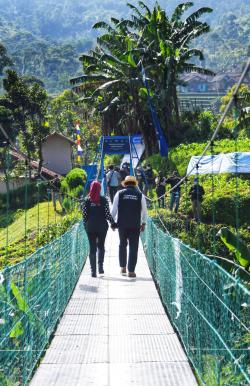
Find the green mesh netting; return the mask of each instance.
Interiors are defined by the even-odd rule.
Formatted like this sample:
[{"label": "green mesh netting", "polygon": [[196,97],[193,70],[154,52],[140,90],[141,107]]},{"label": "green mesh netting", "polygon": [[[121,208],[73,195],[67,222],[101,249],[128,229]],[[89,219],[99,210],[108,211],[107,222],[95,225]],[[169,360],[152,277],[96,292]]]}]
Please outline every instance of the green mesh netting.
[{"label": "green mesh netting", "polygon": [[249,370],[250,366],[249,345],[250,341],[249,324],[249,291],[238,281],[224,270],[216,263],[188,246],[166,234],[155,225],[152,219],[149,219],[145,232],[142,237],[146,254],[151,271],[159,287],[162,299],[172,322],[178,331],[188,356],[197,372],[202,383],[209,386],[228,385],[246,385],[250,384]]},{"label": "green mesh netting", "polygon": [[88,243],[82,222],[79,222],[61,237],[36,252],[30,257],[21,263],[5,269],[0,275],[0,382],[0,386],[21,385],[26,384],[38,360],[42,355],[54,329],[67,304],[78,279],[88,252]]}]

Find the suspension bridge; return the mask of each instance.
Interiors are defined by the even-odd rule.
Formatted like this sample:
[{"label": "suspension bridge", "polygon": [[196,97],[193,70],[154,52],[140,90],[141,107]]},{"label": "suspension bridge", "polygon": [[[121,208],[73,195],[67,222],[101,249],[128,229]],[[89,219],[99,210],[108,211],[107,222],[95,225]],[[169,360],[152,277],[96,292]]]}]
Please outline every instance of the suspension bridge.
[{"label": "suspension bridge", "polygon": [[[47,195],[49,234],[45,236],[40,227],[39,204],[38,209],[38,237],[35,242],[35,252],[30,254],[27,235],[29,190],[25,184],[23,255],[28,256],[21,262],[4,267],[0,274],[0,384],[4,386],[15,385],[107,385],[149,385],[190,386],[200,384],[212,386],[227,385],[250,385],[249,366],[249,290],[242,280],[242,268],[237,266],[234,276],[219,265],[217,259],[212,259],[173,236],[162,220],[158,210],[155,218],[149,218],[145,231],[141,237],[140,255],[136,279],[122,278],[118,273],[118,247],[117,234],[109,231],[105,267],[105,275],[96,279],[90,278],[87,261],[88,244],[82,221],[73,215],[65,230],[60,224],[55,211],[52,223],[49,210],[51,202],[46,181],[39,181],[34,197],[40,202],[41,195]],[[98,165],[96,176],[104,180],[104,155],[110,151],[129,154],[131,166],[136,153],[130,137],[114,139],[103,138],[96,157]],[[10,254],[11,238],[9,220],[6,229],[6,263]],[[219,129],[219,125],[199,161],[204,157]],[[72,201],[72,213],[78,212],[77,203]],[[7,202],[7,215],[11,216],[8,197]],[[232,103],[232,97],[224,116]],[[236,199],[236,215],[238,211],[238,203]],[[51,232],[55,237],[50,242]],[[89,179],[97,177],[90,174]]]}]

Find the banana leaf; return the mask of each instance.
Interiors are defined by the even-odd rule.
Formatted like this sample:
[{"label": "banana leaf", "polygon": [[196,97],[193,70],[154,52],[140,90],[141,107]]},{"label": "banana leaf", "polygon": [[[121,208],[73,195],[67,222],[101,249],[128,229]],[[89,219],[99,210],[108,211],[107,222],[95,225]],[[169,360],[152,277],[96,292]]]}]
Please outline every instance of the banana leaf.
[{"label": "banana leaf", "polygon": [[238,263],[243,267],[247,269],[249,269],[250,265],[250,252],[247,247],[245,243],[240,240],[237,236],[226,227],[222,227],[224,228],[221,228],[217,235],[218,236],[219,236],[229,251],[233,252]]}]

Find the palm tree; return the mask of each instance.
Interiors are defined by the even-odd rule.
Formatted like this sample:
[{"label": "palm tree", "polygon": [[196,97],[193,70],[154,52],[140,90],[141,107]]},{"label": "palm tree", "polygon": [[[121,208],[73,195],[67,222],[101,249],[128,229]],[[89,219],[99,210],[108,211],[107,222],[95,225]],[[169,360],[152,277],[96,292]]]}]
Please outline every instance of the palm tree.
[{"label": "palm tree", "polygon": [[150,118],[147,109],[146,101],[142,91],[146,91],[142,81],[139,63],[143,63],[159,114],[164,131],[170,143],[174,140],[176,129],[180,129],[180,121],[177,94],[177,87],[180,75],[184,72],[194,71],[209,75],[214,74],[190,61],[197,56],[201,61],[203,57],[202,52],[194,48],[189,48],[195,38],[209,31],[208,24],[199,20],[202,15],[208,12],[212,12],[212,8],[202,7],[183,20],[183,13],[193,6],[193,2],[187,2],[176,7],[170,19],[157,2],[152,10],[140,0],[138,7],[128,4],[133,13],[129,19],[111,19],[111,24],[100,22],[94,25],[95,29],[103,28],[105,32],[97,40],[97,47],[88,54],[82,55],[80,59],[83,64],[84,76],[73,79],[73,83],[81,81],[87,85],[91,84],[93,88],[91,93],[86,91],[83,99],[95,104],[96,107],[101,105],[106,130],[122,133],[141,131],[143,135],[148,153],[156,139],[149,122]]},{"label": "palm tree", "polygon": [[134,23],[134,28],[140,25],[140,28],[137,51],[141,53],[146,71],[154,86],[154,91],[158,98],[158,105],[162,120],[165,124],[165,132],[170,142],[175,133],[173,129],[180,127],[180,121],[177,94],[177,87],[180,74],[193,71],[208,75],[213,75],[213,72],[200,67],[190,62],[195,56],[203,61],[203,55],[201,51],[190,47],[195,38],[209,31],[209,27],[207,23],[197,20],[205,13],[212,12],[211,8],[205,7],[201,8],[183,20],[183,13],[193,6],[193,2],[189,2],[178,5],[170,18],[167,16],[165,11],[156,3],[152,13],[144,3],[140,1],[139,5],[141,9],[146,10],[143,15],[139,9],[129,3],[129,5],[137,15],[133,17]]},{"label": "palm tree", "polygon": [[[109,134],[113,132],[117,134],[133,134],[139,131],[143,134],[147,150],[150,152],[149,136],[142,121],[143,114],[138,93],[139,88],[142,87],[140,72],[131,52],[135,44],[128,29],[129,24],[123,20],[112,19],[112,26],[106,23],[102,22],[95,24],[93,28],[100,28],[105,29],[106,33],[100,36],[97,41],[99,45],[88,54],[81,55],[80,59],[83,63],[84,75],[72,80],[72,82],[83,82],[85,90],[83,101],[87,101],[93,105],[103,113],[104,133]],[[94,89],[90,93],[89,88],[90,83],[94,85]]]}]

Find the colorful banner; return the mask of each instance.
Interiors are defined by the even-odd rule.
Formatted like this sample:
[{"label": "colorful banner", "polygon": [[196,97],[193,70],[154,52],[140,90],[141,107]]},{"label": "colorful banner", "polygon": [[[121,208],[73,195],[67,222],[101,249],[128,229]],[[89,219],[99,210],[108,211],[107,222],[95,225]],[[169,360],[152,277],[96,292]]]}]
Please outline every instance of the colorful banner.
[{"label": "colorful banner", "polygon": [[81,137],[80,126],[80,122],[76,122],[76,135],[77,151],[77,161],[80,162],[81,162],[83,155],[83,150],[81,146]]}]

